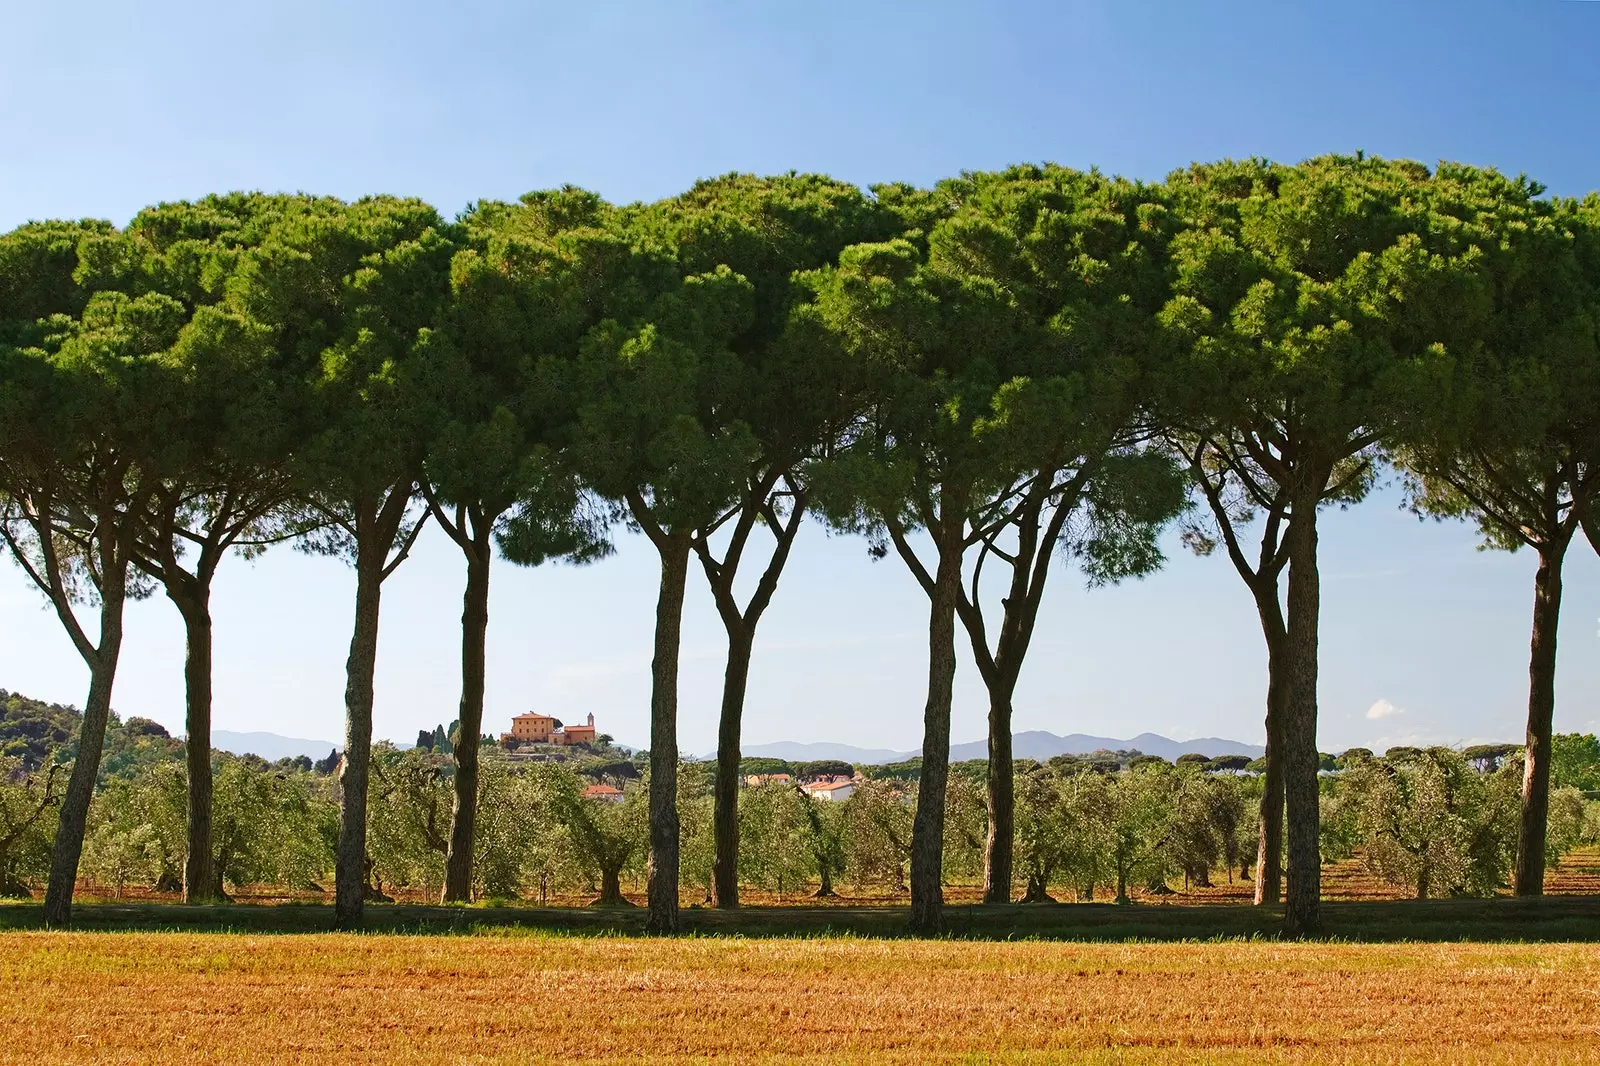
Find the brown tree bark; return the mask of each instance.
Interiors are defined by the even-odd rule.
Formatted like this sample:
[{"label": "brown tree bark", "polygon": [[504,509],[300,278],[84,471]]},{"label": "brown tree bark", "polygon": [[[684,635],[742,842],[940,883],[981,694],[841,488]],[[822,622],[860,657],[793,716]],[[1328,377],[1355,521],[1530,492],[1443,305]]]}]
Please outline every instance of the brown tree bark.
[{"label": "brown tree bark", "polygon": [[[361,924],[367,885],[365,848],[375,670],[382,588],[382,546],[359,533],[356,564],[357,581],[354,626],[347,659],[346,716],[345,747],[339,775],[341,794],[341,817],[335,868],[335,919],[338,929],[353,929]],[[357,522],[363,526],[371,525],[363,515]]]},{"label": "brown tree bark", "polygon": [[213,791],[211,731],[213,696],[213,630],[209,602],[209,587],[187,582],[168,583],[166,592],[184,619],[186,635],[185,679],[186,693],[186,731],[185,752],[187,773],[186,828],[187,849],[182,878],[183,901],[187,903],[207,903],[222,898],[213,847]]},{"label": "brown tree bark", "polygon": [[[1266,700],[1263,796],[1258,821],[1254,903],[1258,905],[1275,904],[1280,901],[1282,880],[1284,788],[1283,781],[1283,730],[1289,681],[1286,622],[1279,596],[1279,578],[1289,558],[1283,536],[1285,521],[1292,521],[1289,495],[1281,485],[1267,491],[1264,478],[1255,478],[1247,461],[1220,442],[1203,438],[1189,443],[1174,437],[1170,442],[1188,461],[1194,480],[1205,495],[1231,562],[1254,596],[1268,651],[1268,687]],[[1235,523],[1259,512],[1265,517],[1255,563],[1249,561],[1239,538]],[[1250,490],[1245,494],[1251,505],[1242,513],[1228,499],[1226,489],[1229,477]]]},{"label": "brown tree bark", "polygon": [[[720,562],[714,558],[704,529],[691,542],[704,570],[729,642],[719,722],[717,761],[713,793],[713,826],[714,852],[712,883],[716,906],[729,909],[738,907],[738,805],[743,711],[756,627],[770,604],[806,510],[807,494],[779,465],[769,468],[765,475],[752,480],[738,510],[726,552]],[[762,518],[777,540],[753,594],[742,609],[735,596],[734,585],[751,533]],[[774,495],[780,480],[786,483],[791,505],[786,521],[779,511]]]},{"label": "brown tree bark", "polygon": [[1268,685],[1265,722],[1265,768],[1259,817],[1254,902],[1257,906],[1279,903],[1281,896],[1281,872],[1283,845],[1284,781],[1282,754],[1284,750],[1283,721],[1286,715],[1287,675],[1286,649],[1287,632],[1274,580],[1269,598],[1258,597],[1258,605],[1268,650]]},{"label": "brown tree bark", "polygon": [[[980,594],[982,569],[990,554],[997,554],[995,542],[1004,524],[976,534],[981,544],[969,590],[962,591],[958,577],[956,611],[969,637],[978,671],[989,695],[986,804],[988,828],[985,843],[984,904],[1009,903],[1014,876],[1015,799],[1012,730],[1014,693],[1033,634],[1051,564],[1066,520],[1076,508],[1096,463],[1085,463],[1063,483],[1058,483],[1059,468],[1041,471],[1023,493],[1014,518],[1006,521],[1017,529],[1017,546],[1008,559],[1011,575],[995,647],[991,652]],[[1043,515],[1051,500],[1055,501],[1047,519]]]},{"label": "brown tree bark", "polygon": [[1526,757],[1520,816],[1520,826],[1514,872],[1514,891],[1517,896],[1543,895],[1546,846],[1558,628],[1562,590],[1562,569],[1568,537],[1541,545],[1536,575],[1529,671],[1530,682],[1526,737]]},{"label": "brown tree bark", "polygon": [[61,801],[42,916],[47,925],[67,924],[70,920],[72,899],[86,831],[87,816],[96,783],[110,709],[112,693],[123,637],[124,581],[112,576],[101,590],[100,639],[95,655],[86,658],[90,669],[90,683],[79,733],[77,754]]},{"label": "brown tree bark", "polygon": [[655,644],[652,671],[649,807],[649,850],[647,866],[647,931],[658,934],[675,933],[679,928],[679,858],[680,830],[676,802],[679,753],[676,733],[677,699],[682,614],[691,545],[689,534],[656,529],[661,575],[656,614]]},{"label": "brown tree bark", "polygon": [[739,907],[738,851],[739,847],[738,802],[743,708],[746,696],[749,666],[753,651],[753,634],[742,624],[728,628],[729,644],[719,722],[713,817],[714,845],[713,881],[716,905],[722,909]]},{"label": "brown tree bark", "polygon": [[1027,878],[1025,892],[1020,903],[1050,903],[1057,902],[1048,894],[1048,876],[1037,872],[1031,872]]},{"label": "brown tree bark", "polygon": [[1284,926],[1286,934],[1297,936],[1315,932],[1321,926],[1318,755],[1316,745],[1320,588],[1317,555],[1317,505],[1327,476],[1305,478],[1294,500],[1294,517],[1288,533],[1290,559],[1285,652],[1288,688],[1283,719],[1283,766],[1286,816],[1287,862]]},{"label": "brown tree bark", "polygon": [[47,925],[70,922],[72,901],[86,830],[87,816],[95,788],[123,637],[123,617],[127,594],[127,576],[133,552],[133,521],[124,483],[129,471],[116,464],[97,472],[98,520],[94,531],[80,540],[92,557],[91,577],[99,597],[99,643],[91,643],[75,614],[57,542],[55,502],[47,486],[25,505],[26,519],[37,537],[43,572],[33,566],[7,529],[3,535],[17,561],[50,599],[58,617],[91,675],[78,741],[78,749],[61,802],[42,914]]},{"label": "brown tree bark", "polygon": [[1009,903],[1014,873],[1015,803],[1011,692],[1008,687],[1004,692],[991,689],[988,722],[987,752],[988,756],[986,802],[988,821],[985,849],[983,902],[987,904]]},{"label": "brown tree bark", "polygon": [[[942,928],[942,856],[949,761],[950,725],[956,662],[954,641],[957,603],[960,593],[963,546],[963,510],[947,491],[940,504],[941,518],[929,524],[938,554],[937,568],[928,591],[930,599],[928,691],[925,705],[921,771],[912,833],[910,887],[911,898],[910,931],[920,935],[936,935]],[[904,557],[912,551],[902,534],[895,533],[895,544]]]},{"label": "brown tree bark", "polygon": [[492,549],[490,524],[473,515],[473,528],[459,527],[471,537],[463,546],[467,556],[467,577],[463,600],[461,661],[462,689],[458,712],[459,731],[453,747],[454,774],[451,826],[447,852],[443,901],[463,903],[472,899],[474,843],[479,777],[479,740],[481,735],[486,679],[486,653]]},{"label": "brown tree bark", "polygon": [[620,886],[620,868],[612,867],[602,868],[602,873],[600,893],[594,905],[599,906],[630,906],[629,901],[623,896]]}]

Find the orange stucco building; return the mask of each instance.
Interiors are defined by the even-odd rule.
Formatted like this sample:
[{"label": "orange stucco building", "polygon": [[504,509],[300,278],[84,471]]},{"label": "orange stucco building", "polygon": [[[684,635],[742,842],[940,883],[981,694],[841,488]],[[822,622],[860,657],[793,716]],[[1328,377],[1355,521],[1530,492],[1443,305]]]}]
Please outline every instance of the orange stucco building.
[{"label": "orange stucco building", "polygon": [[595,742],[597,732],[592,713],[587,716],[587,725],[558,726],[556,717],[527,712],[513,717],[511,733],[507,737],[517,741],[558,745],[591,744]]}]

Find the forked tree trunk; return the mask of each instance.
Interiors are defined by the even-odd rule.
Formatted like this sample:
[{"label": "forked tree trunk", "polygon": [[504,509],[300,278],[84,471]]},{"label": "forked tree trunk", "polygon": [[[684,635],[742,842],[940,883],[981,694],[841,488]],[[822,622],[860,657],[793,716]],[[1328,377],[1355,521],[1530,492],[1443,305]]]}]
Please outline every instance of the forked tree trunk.
[{"label": "forked tree trunk", "polygon": [[687,533],[665,533],[657,546],[661,557],[661,576],[656,615],[655,644],[652,672],[649,805],[649,850],[647,868],[647,931],[662,934],[679,931],[679,851],[680,835],[676,799],[679,756],[676,731],[677,697],[682,613],[691,544]]},{"label": "forked tree trunk", "polygon": [[988,756],[986,801],[988,818],[988,827],[985,845],[985,873],[983,900],[986,904],[1009,903],[1014,874],[1014,822],[1015,812],[1011,690],[1003,685],[991,691],[988,725]]},{"label": "forked tree trunk", "polygon": [[84,656],[90,669],[90,682],[78,739],[78,751],[60,806],[58,826],[52,850],[49,876],[43,907],[45,924],[56,925],[70,922],[72,901],[86,830],[87,816],[96,784],[123,635],[123,610],[125,602],[125,571],[119,575],[109,575],[100,597],[100,642],[93,656]]},{"label": "forked tree trunk", "polygon": [[1262,606],[1262,620],[1268,648],[1268,685],[1265,724],[1265,768],[1258,824],[1254,902],[1257,906],[1279,903],[1281,896],[1281,868],[1283,844],[1284,790],[1283,757],[1284,750],[1283,721],[1286,715],[1287,676],[1286,637],[1281,609],[1277,607],[1275,586],[1271,604]]},{"label": "forked tree trunk", "polygon": [[912,834],[910,887],[911,899],[910,930],[915,933],[932,936],[942,928],[942,856],[949,761],[950,727],[956,666],[955,643],[955,612],[961,577],[962,551],[962,511],[946,499],[942,508],[944,518],[934,537],[938,552],[938,562],[930,597],[928,693],[925,706],[921,772]]},{"label": "forked tree trunk", "polygon": [[[1015,811],[1012,730],[1014,693],[1035,627],[1044,587],[1065,522],[1081,498],[1088,472],[1087,466],[1057,495],[1052,489],[1056,476],[1041,477],[1027,494],[1015,522],[1018,542],[1010,561],[1011,575],[1008,594],[1002,599],[1002,618],[995,649],[990,650],[977,586],[972,589],[972,599],[958,593],[957,614],[968,632],[978,670],[989,694],[986,806],[988,829],[985,844],[984,903],[993,904],[1009,903],[1014,876]],[[1051,496],[1056,497],[1049,519],[1040,523]]]},{"label": "forked tree trunk", "polygon": [[345,752],[340,772],[341,816],[335,868],[335,923],[342,930],[360,926],[367,887],[366,830],[375,669],[383,573],[383,558],[388,546],[375,536],[358,537],[356,566],[357,580],[354,626],[347,663]]},{"label": "forked tree trunk", "polygon": [[721,908],[735,908],[739,905],[738,853],[739,843],[738,802],[741,749],[742,715],[753,648],[753,635],[746,626],[729,628],[729,644],[719,725],[716,774],[714,786],[714,842],[715,854],[713,871],[716,905]]},{"label": "forked tree trunk", "polygon": [[474,844],[479,778],[479,750],[486,680],[486,649],[492,552],[488,529],[473,529],[474,541],[467,550],[467,578],[463,601],[461,663],[462,689],[458,713],[459,733],[453,744],[454,777],[451,826],[447,852],[443,901],[466,902],[472,897]]},{"label": "forked tree trunk", "polygon": [[185,680],[186,690],[186,732],[185,751],[187,774],[186,825],[187,852],[184,863],[182,883],[183,900],[187,903],[215,902],[222,897],[220,879],[217,873],[213,842],[213,780],[211,756],[211,733],[213,698],[213,627],[209,604],[209,590],[202,585],[181,591],[174,583],[169,583],[166,591],[184,619],[186,634]]},{"label": "forked tree trunk", "polygon": [[1025,892],[1021,903],[1043,903],[1056,902],[1048,893],[1048,875],[1038,871],[1033,871],[1028,874]]},{"label": "forked tree trunk", "polygon": [[1293,505],[1294,520],[1289,529],[1290,552],[1285,655],[1288,663],[1288,685],[1283,722],[1284,779],[1288,870],[1284,920],[1284,931],[1293,937],[1314,932],[1320,927],[1320,878],[1318,754],[1316,744],[1317,720],[1319,580],[1317,554],[1316,508],[1323,481],[1300,493]]},{"label": "forked tree trunk", "polygon": [[1567,541],[1546,545],[1541,551],[1536,575],[1529,671],[1530,683],[1526,738],[1526,758],[1513,889],[1518,896],[1542,896],[1546,846],[1558,628],[1562,588],[1562,568]]}]

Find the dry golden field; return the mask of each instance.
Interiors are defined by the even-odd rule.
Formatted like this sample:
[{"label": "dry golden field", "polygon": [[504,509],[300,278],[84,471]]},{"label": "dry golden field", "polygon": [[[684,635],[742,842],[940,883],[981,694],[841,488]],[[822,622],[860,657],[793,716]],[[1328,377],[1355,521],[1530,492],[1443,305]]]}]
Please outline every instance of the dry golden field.
[{"label": "dry golden field", "polygon": [[1244,942],[1095,945],[1035,942],[523,936],[408,936],[16,932],[0,935],[0,1063],[390,1063],[985,1062],[1200,1063],[1600,1063],[1600,947],[1590,945],[1370,944]]}]

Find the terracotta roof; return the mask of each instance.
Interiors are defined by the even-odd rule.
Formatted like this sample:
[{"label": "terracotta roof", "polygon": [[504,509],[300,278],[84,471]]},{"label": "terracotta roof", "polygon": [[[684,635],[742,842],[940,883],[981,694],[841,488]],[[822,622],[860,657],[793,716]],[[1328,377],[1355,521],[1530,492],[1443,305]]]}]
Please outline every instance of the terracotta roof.
[{"label": "terracotta roof", "polygon": [[554,721],[553,716],[542,715],[535,712],[527,712],[514,716],[513,720],[528,719],[542,719]]},{"label": "terracotta roof", "polygon": [[587,797],[596,796],[623,795],[622,791],[611,786],[602,783],[598,783],[587,787],[583,792],[583,796]]},{"label": "terracotta roof", "polygon": [[819,782],[801,786],[808,791],[832,791],[841,788],[854,786],[856,782],[849,780],[841,781]]}]

